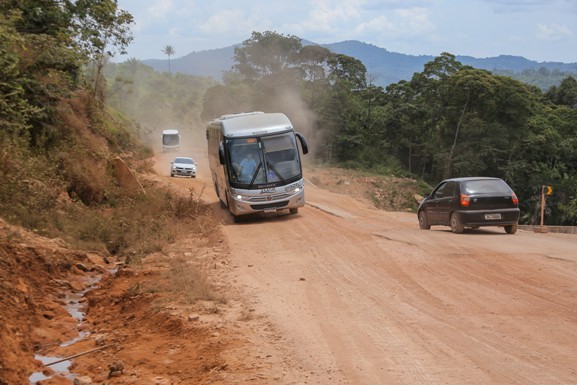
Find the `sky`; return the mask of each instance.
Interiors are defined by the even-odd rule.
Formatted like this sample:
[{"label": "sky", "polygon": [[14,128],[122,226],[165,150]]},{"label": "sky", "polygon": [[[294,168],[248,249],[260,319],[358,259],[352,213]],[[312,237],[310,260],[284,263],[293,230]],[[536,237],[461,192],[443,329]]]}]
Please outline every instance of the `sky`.
[{"label": "sky", "polygon": [[521,56],[539,62],[577,63],[577,0],[291,0],[287,1],[273,0],[117,0],[119,8],[132,14],[135,22],[131,28],[134,40],[127,49],[127,55],[117,56],[114,61],[122,61],[133,58],[141,60],[168,58],[162,51],[167,46],[173,46],[175,53],[173,59],[195,52],[232,46],[251,38],[252,32],[272,31],[280,34],[294,36],[319,44],[334,43],[349,40],[356,40],[383,48],[391,52],[413,55],[439,55],[444,52],[481,58],[509,55]]}]

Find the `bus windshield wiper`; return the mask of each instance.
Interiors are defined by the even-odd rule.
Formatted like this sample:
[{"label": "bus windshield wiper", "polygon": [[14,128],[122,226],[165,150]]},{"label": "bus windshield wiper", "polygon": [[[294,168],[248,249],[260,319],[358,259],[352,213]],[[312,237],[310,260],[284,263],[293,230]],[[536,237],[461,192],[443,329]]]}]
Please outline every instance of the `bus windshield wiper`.
[{"label": "bus windshield wiper", "polygon": [[262,166],[262,162],[259,162],[258,166],[257,167],[249,184],[249,188],[253,188],[252,187],[260,169]]}]

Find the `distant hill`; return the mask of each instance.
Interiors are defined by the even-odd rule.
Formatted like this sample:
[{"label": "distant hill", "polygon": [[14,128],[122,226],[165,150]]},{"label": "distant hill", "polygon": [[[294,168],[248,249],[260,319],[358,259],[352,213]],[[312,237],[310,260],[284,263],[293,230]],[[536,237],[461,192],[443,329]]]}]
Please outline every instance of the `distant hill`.
[{"label": "distant hill", "polygon": [[[190,75],[205,77],[211,77],[221,82],[223,72],[231,70],[234,63],[233,57],[235,45],[223,48],[193,52],[180,58],[171,58],[170,63],[170,68],[172,72],[179,72]],[[168,59],[164,60],[160,59],[153,59],[149,60],[143,60],[142,63],[150,66],[156,70],[162,72],[168,72]]]},{"label": "distant hill", "polygon": [[[375,84],[383,87],[401,80],[410,80],[414,73],[422,71],[426,63],[434,60],[436,56],[426,55],[410,55],[392,52],[374,45],[356,41],[345,41],[341,42],[321,45],[336,53],[344,54],[359,59],[366,66],[368,74],[373,78]],[[233,58],[235,45],[224,48],[194,52],[180,58],[171,59],[170,63],[171,71],[205,77],[211,77],[218,81],[222,80],[222,72],[231,70],[234,63]],[[556,72],[577,74],[577,63],[543,62],[532,61],[519,56],[504,55],[488,58],[478,58],[456,55],[456,59],[463,64],[495,72],[508,73],[521,73],[526,70],[532,70],[536,71],[542,68]],[[158,71],[168,71],[168,60],[156,59],[152,60],[144,60],[143,62]],[[303,41],[303,45],[316,44],[311,42]]]}]

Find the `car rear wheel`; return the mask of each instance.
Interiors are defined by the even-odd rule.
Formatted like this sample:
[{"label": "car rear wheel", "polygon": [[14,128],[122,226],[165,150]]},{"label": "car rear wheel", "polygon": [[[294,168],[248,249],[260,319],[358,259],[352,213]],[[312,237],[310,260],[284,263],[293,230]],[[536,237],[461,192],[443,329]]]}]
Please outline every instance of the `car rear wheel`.
[{"label": "car rear wheel", "polygon": [[418,215],[419,227],[424,230],[428,230],[430,229],[430,225],[428,223],[427,217],[425,212],[424,211],[420,211]]},{"label": "car rear wheel", "polygon": [[505,230],[507,234],[515,234],[517,232],[518,226],[519,225],[515,224],[513,225],[508,225],[504,226]]},{"label": "car rear wheel", "polygon": [[462,225],[458,215],[456,213],[452,213],[451,215],[450,222],[451,231],[454,233],[459,233],[457,234],[463,233],[464,230],[464,226]]}]

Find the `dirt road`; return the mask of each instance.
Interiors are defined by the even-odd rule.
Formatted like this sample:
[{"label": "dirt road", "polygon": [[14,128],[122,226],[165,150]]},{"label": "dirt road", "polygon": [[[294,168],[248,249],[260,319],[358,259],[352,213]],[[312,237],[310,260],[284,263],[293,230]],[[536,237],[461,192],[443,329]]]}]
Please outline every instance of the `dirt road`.
[{"label": "dirt road", "polygon": [[[419,230],[415,214],[379,211],[360,201],[315,187],[309,180],[306,186],[307,205],[296,215],[260,217],[235,225],[225,210],[216,209],[222,218],[234,268],[234,280],[252,300],[254,313],[266,317],[277,338],[262,345],[263,357],[282,352],[283,367],[275,383],[340,384],[577,384],[577,235],[539,234],[520,230],[516,235],[508,235],[501,229],[486,228],[458,235],[441,226],[428,231]],[[204,199],[217,205],[203,149],[193,149],[190,153],[199,163],[198,177],[193,181],[175,178],[175,185],[205,186]],[[158,172],[167,175],[170,155],[163,154],[157,165]],[[288,366],[296,378],[289,379]]]}]

